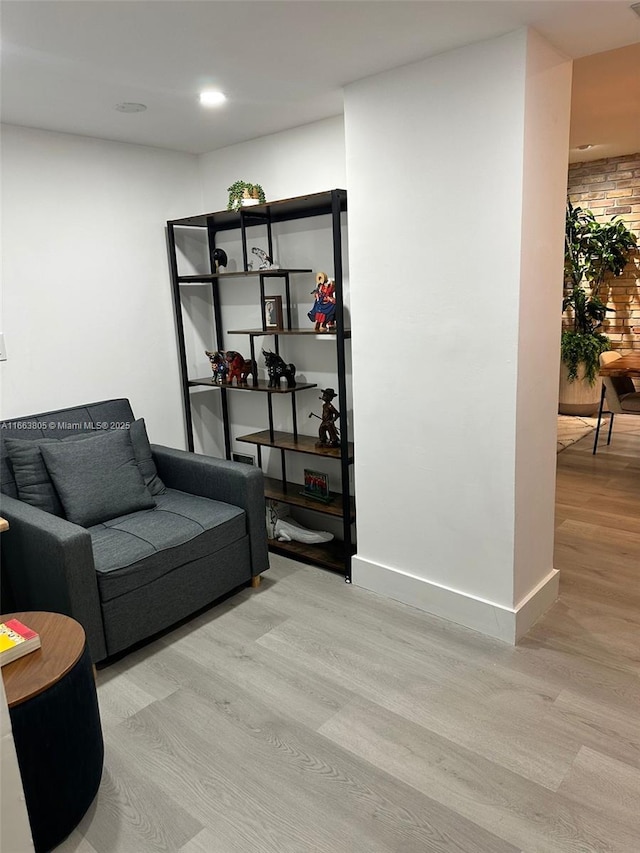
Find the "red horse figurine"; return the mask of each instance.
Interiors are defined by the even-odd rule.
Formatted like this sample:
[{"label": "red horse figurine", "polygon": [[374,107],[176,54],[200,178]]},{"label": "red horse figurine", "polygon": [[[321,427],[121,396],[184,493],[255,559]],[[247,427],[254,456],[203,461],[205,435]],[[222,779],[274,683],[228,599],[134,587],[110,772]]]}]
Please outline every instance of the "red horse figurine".
[{"label": "red horse figurine", "polygon": [[249,359],[245,359],[238,351],[227,351],[225,355],[228,371],[225,380],[227,384],[232,384],[234,377],[236,380],[236,385],[248,385],[248,375],[253,375],[255,381],[257,377],[256,365]]},{"label": "red horse figurine", "polygon": [[257,365],[249,359],[245,359],[238,351],[205,351],[210,361],[213,374],[213,381],[217,384],[224,384],[231,385],[235,377],[237,386],[247,385],[248,376],[252,375],[257,380]]}]

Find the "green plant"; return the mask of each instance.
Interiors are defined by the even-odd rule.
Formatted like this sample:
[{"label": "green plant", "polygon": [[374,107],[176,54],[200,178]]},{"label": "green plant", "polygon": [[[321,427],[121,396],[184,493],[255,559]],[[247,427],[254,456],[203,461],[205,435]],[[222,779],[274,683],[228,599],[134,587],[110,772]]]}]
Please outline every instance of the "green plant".
[{"label": "green plant", "polygon": [[599,365],[599,357],[601,353],[610,349],[610,341],[606,335],[595,333],[585,334],[571,330],[565,330],[562,335],[561,348],[561,359],[568,369],[567,378],[570,383],[578,378],[578,367],[581,362],[585,364],[585,373],[584,377],[591,385],[595,384]]},{"label": "green plant", "polygon": [[563,301],[563,312],[569,309],[568,326],[562,333],[561,357],[568,369],[568,380],[573,381],[577,378],[578,362],[585,362],[585,377],[593,386],[597,376],[600,353],[610,348],[609,339],[599,331],[609,309],[601,298],[601,289],[608,278],[621,275],[637,245],[636,235],[628,229],[620,218],[614,217],[607,223],[599,223],[592,212],[572,205],[568,200],[566,214],[564,272],[565,295]]},{"label": "green plant", "polygon": [[259,200],[261,204],[266,202],[265,194],[261,185],[246,182],[239,180],[233,183],[228,189],[229,197],[227,208],[229,210],[238,210],[242,205],[242,198],[253,198]]}]

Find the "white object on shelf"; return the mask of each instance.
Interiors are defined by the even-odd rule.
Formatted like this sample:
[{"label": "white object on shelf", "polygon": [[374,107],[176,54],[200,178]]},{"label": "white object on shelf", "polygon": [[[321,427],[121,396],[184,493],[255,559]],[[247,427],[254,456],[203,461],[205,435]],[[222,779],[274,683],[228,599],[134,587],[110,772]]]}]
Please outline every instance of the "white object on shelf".
[{"label": "white object on shelf", "polygon": [[307,544],[315,544],[330,541],[335,537],[332,533],[325,531],[309,530],[290,518],[290,507],[280,501],[268,500],[266,504],[266,516],[267,534],[269,538],[287,542],[295,541]]},{"label": "white object on shelf", "polygon": [[334,537],[332,533],[325,531],[310,530],[303,527],[296,522],[290,520],[286,521],[279,519],[275,525],[275,538],[279,541],[283,541],[287,542],[294,541],[300,542],[306,544],[314,544],[331,541]]}]

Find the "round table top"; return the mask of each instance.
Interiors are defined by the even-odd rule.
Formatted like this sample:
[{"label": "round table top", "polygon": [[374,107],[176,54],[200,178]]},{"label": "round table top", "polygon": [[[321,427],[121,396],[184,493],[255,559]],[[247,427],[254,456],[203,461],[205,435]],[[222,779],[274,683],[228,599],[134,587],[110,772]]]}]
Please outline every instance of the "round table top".
[{"label": "round table top", "polygon": [[0,615],[0,623],[15,618],[39,634],[41,641],[41,648],[27,654],[1,668],[7,700],[10,709],[45,691],[65,676],[79,660],[85,647],[85,632],[81,625],[72,618],[58,613],[31,611]]}]

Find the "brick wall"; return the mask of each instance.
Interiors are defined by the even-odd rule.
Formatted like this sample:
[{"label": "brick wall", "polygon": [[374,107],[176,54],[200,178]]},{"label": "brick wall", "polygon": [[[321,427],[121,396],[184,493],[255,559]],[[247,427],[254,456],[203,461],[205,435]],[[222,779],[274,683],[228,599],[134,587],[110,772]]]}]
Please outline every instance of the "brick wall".
[{"label": "brick wall", "polygon": [[[569,165],[568,192],[571,203],[591,210],[598,220],[607,221],[613,216],[620,216],[634,233],[640,237],[640,153],[629,155]],[[640,253],[636,252],[621,277],[611,280],[607,301],[608,307],[614,309],[604,324],[603,330],[611,340],[612,348],[623,352],[640,351]],[[606,293],[602,292],[601,296],[605,302]]]}]

